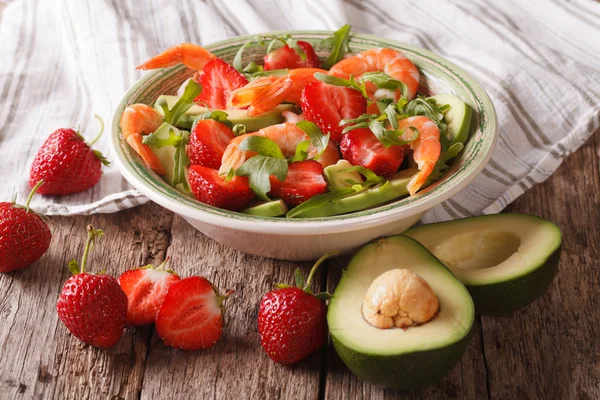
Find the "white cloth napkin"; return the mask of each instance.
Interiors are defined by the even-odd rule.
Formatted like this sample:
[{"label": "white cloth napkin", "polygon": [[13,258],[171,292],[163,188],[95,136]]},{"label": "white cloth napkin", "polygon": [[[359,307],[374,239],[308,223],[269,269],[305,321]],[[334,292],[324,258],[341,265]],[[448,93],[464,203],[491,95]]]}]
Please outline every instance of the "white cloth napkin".
[{"label": "white cloth napkin", "polygon": [[[58,128],[80,126],[85,137],[92,138],[98,128],[92,114],[99,114],[109,127],[113,111],[122,95],[141,75],[134,67],[168,47],[184,42],[206,44],[233,36],[276,30],[299,29],[336,29],[349,22],[355,32],[367,32],[427,48],[457,64],[473,75],[490,94],[499,115],[500,137],[491,162],[470,186],[425,215],[425,223],[476,214],[497,212],[535,184],[544,180],[598,128],[600,112],[600,4],[591,0],[571,1],[554,0],[470,1],[388,1],[208,0],[204,2],[164,0],[135,1],[131,0],[18,0],[9,3],[2,14],[0,26],[0,164],[3,174],[0,184],[0,201],[7,201],[16,191],[23,200],[28,192],[29,166],[38,148],[52,131]],[[110,165],[97,186],[83,193],[60,198],[36,196],[32,205],[37,211],[52,215],[83,214],[113,212],[148,201],[123,179],[115,166]],[[109,156],[107,133],[96,147]]]}]

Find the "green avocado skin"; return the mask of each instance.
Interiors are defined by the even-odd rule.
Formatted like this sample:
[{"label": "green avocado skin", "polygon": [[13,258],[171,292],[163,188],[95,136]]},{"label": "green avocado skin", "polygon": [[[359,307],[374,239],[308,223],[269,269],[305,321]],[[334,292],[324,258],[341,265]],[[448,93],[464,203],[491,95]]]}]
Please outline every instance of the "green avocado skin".
[{"label": "green avocado skin", "polygon": [[476,314],[501,315],[513,312],[526,306],[543,296],[546,292],[557,272],[562,248],[562,244],[558,249],[554,251],[542,265],[533,271],[523,276],[510,280],[493,284],[474,286],[465,285],[474,301]]},{"label": "green avocado skin", "polygon": [[342,360],[351,371],[360,379],[370,384],[383,388],[402,390],[412,390],[437,383],[453,369],[460,361],[468,346],[472,331],[472,330],[460,340],[454,343],[442,348],[399,355],[374,355],[360,353],[346,346],[337,339],[334,334],[330,332],[335,349]]}]

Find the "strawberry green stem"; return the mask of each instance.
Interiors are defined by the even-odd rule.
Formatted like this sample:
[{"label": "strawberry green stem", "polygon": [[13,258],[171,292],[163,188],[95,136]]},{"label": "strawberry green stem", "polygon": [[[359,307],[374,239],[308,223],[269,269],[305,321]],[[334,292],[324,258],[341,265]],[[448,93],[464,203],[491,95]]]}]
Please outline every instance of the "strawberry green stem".
[{"label": "strawberry green stem", "polygon": [[163,270],[164,268],[169,262],[171,258],[170,256],[167,256],[163,261],[157,268],[159,270]]},{"label": "strawberry green stem", "polygon": [[99,139],[102,135],[104,130],[104,123],[102,119],[97,115],[94,115],[95,118],[99,121],[100,125],[100,131],[93,141],[88,145],[91,147],[99,140]]},{"label": "strawberry green stem", "polygon": [[44,182],[44,180],[42,179],[33,187],[27,199],[25,204],[26,212],[29,212],[29,206],[34,194]]},{"label": "strawberry green stem", "polygon": [[99,229],[95,229],[91,224],[87,226],[88,235],[85,246],[84,252],[80,266],[79,273],[83,273],[85,271],[85,267],[87,262],[87,259],[89,252],[93,247],[95,239],[100,237],[103,235],[103,231]]},{"label": "strawberry green stem", "polygon": [[316,262],[312,268],[306,281],[305,285],[303,289],[305,291],[310,291],[310,284],[315,273],[318,267],[327,259],[338,254],[340,252],[338,251],[334,251],[324,255],[318,260]]},{"label": "strawberry green stem", "polygon": [[235,293],[235,290],[229,289],[231,290],[227,290],[227,291],[224,295],[220,296],[217,296],[217,300],[219,307],[221,307],[223,302],[230,296]]}]

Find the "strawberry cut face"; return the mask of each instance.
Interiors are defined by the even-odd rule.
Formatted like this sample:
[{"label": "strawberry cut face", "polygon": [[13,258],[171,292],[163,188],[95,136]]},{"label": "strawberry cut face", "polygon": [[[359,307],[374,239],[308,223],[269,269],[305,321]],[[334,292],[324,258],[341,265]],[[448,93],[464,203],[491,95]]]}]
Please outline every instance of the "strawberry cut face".
[{"label": "strawberry cut face", "polygon": [[225,109],[227,104],[228,97],[232,91],[248,84],[248,81],[245,76],[241,74],[230,65],[220,59],[216,58],[208,62],[203,68],[198,80],[202,87],[202,93],[194,100],[197,102],[202,102],[212,109]]},{"label": "strawberry cut face", "polygon": [[321,64],[311,44],[304,41],[298,41],[298,46],[305,52],[306,58],[304,61],[296,51],[288,45],[284,46],[272,51],[264,57],[264,69],[269,70],[299,68],[319,68]]},{"label": "strawberry cut face", "polygon": [[271,188],[270,194],[275,197],[284,200],[288,205],[295,206],[307,200],[316,195],[324,193],[327,189],[327,183],[324,178],[322,165],[318,162],[313,160],[307,160],[305,161],[290,163],[288,167],[288,173],[284,182],[279,181],[275,176],[270,176]]},{"label": "strawberry cut face", "polygon": [[316,124],[325,134],[329,133],[332,140],[339,144],[341,139],[343,127],[339,123],[344,119],[351,119],[356,118],[366,113],[367,105],[366,100],[362,94],[356,90],[350,88],[331,85],[318,81],[309,84],[303,89],[301,97],[301,106],[306,119]]},{"label": "strawberry cut face", "polygon": [[207,120],[201,120],[196,123],[190,137],[190,142],[188,148],[188,155],[192,165],[201,165],[213,169],[219,169],[224,151],[231,140],[235,137],[231,129],[225,124],[224,124],[211,119]]},{"label": "strawberry cut face", "polygon": [[207,168],[199,165],[195,165],[189,168],[189,182],[193,193],[198,201],[217,207],[234,211],[240,210],[249,204],[255,196],[251,189],[248,182],[248,178],[240,176],[236,176],[227,183],[224,176],[219,175],[217,170]]}]

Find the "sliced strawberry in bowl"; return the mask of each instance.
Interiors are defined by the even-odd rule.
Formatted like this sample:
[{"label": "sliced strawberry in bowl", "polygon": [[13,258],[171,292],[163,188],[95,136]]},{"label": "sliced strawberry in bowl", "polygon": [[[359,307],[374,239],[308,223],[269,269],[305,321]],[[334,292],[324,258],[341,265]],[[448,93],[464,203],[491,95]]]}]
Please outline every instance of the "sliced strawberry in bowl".
[{"label": "sliced strawberry in bowl", "polygon": [[154,323],[156,314],[170,286],[176,282],[180,281],[180,277],[172,271],[164,269],[164,265],[168,262],[168,258],[157,268],[151,265],[126,271],[118,279],[119,284],[127,296],[128,302],[127,317],[126,324],[129,326],[138,326]]},{"label": "sliced strawberry in bowl", "polygon": [[206,104],[209,108],[216,109],[226,109],[227,100],[231,92],[248,84],[247,78],[230,65],[220,59],[216,58],[206,64],[199,75],[198,81],[202,86],[202,92],[194,101]]},{"label": "sliced strawberry in bowl", "polygon": [[310,43],[303,41],[298,41],[298,45],[304,52],[306,57],[303,61],[302,57],[296,52],[296,50],[287,45],[274,50],[264,56],[264,70],[271,70],[291,68],[319,68],[321,64],[319,59]]},{"label": "sliced strawberry in bowl", "polygon": [[324,178],[322,165],[318,162],[313,160],[307,160],[305,161],[290,163],[288,167],[288,173],[284,182],[279,181],[275,176],[270,176],[271,188],[270,195],[283,200],[289,205],[294,206],[298,205],[316,195],[324,193],[327,189],[327,183]]},{"label": "sliced strawberry in bowl", "polygon": [[244,208],[253,200],[255,196],[248,183],[248,178],[240,176],[234,176],[230,181],[226,182],[226,177],[219,174],[217,170],[198,165],[193,165],[189,170],[189,182],[193,193],[197,200],[210,205],[228,210],[237,211]]},{"label": "sliced strawberry in bowl", "polygon": [[302,92],[301,99],[301,107],[307,120],[316,124],[325,134],[329,133],[332,140],[339,144],[341,139],[343,127],[339,123],[344,119],[351,119],[356,118],[366,113],[367,108],[367,104],[366,100],[362,94],[356,90],[350,88],[331,85],[318,81],[306,85]]},{"label": "sliced strawberry in bowl", "polygon": [[158,334],[167,346],[185,350],[196,350],[209,348],[216,344],[222,335],[223,323],[223,303],[234,291],[228,291],[225,295],[220,295],[212,284],[205,278],[198,276],[193,276],[181,280],[170,287],[157,313],[155,326]]},{"label": "sliced strawberry in bowl", "polygon": [[361,128],[352,130],[343,135],[340,145],[340,149],[342,157],[354,165],[359,165],[371,170],[379,176],[390,177],[396,172],[402,163],[408,146],[398,146],[384,147],[374,134],[368,128]]},{"label": "sliced strawberry in bowl", "polygon": [[201,165],[213,169],[219,169],[224,152],[228,144],[235,136],[230,128],[226,125],[214,120],[211,119],[207,120],[199,120],[194,126],[191,133],[188,149],[188,155],[192,165]]}]

